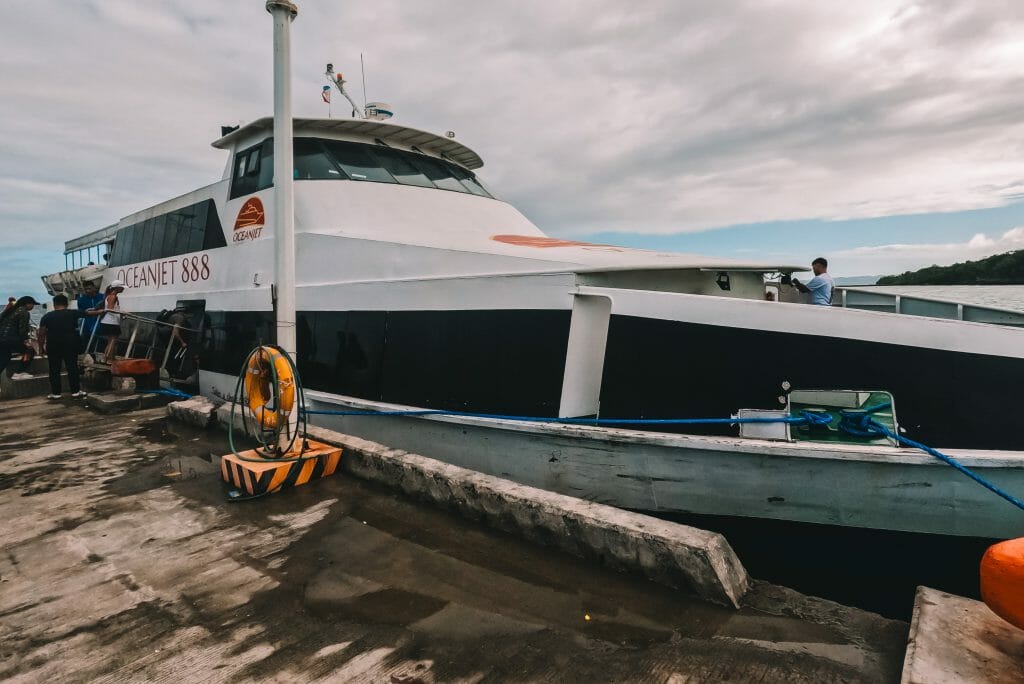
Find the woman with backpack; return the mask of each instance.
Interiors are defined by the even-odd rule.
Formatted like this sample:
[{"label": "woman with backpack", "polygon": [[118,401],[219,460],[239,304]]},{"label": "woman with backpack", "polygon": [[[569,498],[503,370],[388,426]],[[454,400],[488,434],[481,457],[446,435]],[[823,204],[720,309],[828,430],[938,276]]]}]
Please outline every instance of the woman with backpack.
[{"label": "woman with backpack", "polygon": [[4,371],[11,360],[13,354],[22,355],[26,350],[26,343],[30,333],[30,312],[38,302],[31,296],[24,296],[15,301],[13,306],[6,308],[0,316],[0,372]]}]

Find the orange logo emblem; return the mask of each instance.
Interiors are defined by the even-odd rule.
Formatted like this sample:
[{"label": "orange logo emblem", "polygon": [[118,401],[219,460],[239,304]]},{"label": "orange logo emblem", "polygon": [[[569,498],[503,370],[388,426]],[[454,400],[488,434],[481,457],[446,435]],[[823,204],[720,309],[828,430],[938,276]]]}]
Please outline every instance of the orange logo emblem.
[{"label": "orange logo emblem", "polygon": [[259,238],[265,224],[265,212],[261,200],[257,197],[252,197],[245,202],[239,212],[234,225],[232,241],[237,242]]}]

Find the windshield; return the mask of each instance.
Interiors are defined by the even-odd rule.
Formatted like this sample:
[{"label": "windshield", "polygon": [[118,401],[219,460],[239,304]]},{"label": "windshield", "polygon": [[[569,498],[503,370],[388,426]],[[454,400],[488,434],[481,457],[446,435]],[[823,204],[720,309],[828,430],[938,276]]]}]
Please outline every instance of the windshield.
[{"label": "windshield", "polygon": [[[294,140],[294,180],[345,180],[400,184],[440,189],[492,198],[491,194],[473,173],[451,162],[420,153],[392,148],[382,143],[372,144],[297,136]],[[267,139],[259,144],[236,154],[230,197],[235,198],[272,186],[273,152],[273,139]]]}]

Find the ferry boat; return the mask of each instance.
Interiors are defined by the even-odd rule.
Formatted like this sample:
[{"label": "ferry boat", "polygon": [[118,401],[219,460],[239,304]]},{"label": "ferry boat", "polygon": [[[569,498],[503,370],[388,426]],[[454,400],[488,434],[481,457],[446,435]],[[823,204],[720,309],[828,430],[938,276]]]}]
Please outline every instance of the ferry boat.
[{"label": "ferry boat", "polygon": [[[323,411],[439,409],[487,416],[316,416],[312,422],[520,482],[632,509],[774,519],[928,533],[1003,538],[1024,534],[1024,513],[930,456],[879,440],[780,424],[690,426],[580,425],[514,420],[506,416],[655,419],[680,417],[789,416],[797,407],[868,408],[881,397],[900,410],[886,412],[892,429],[949,453],[1010,491],[1024,492],[1024,443],[1015,418],[1024,406],[1024,320],[995,325],[923,315],[807,305],[787,282],[802,265],[740,261],[564,240],[549,236],[479,179],[482,157],[458,140],[378,118],[294,119],[294,184],[297,261],[297,361],[312,409]],[[223,133],[212,145],[226,153],[225,171],[218,181],[122,218],[115,224],[68,242],[66,270],[42,278],[50,290],[76,293],[84,279],[125,282],[122,307],[150,318],[175,307],[186,310],[197,329],[198,390],[209,396],[230,397],[244,357],[255,345],[275,342],[272,118],[262,118]],[[145,352],[142,323],[125,326],[122,351]]]}]

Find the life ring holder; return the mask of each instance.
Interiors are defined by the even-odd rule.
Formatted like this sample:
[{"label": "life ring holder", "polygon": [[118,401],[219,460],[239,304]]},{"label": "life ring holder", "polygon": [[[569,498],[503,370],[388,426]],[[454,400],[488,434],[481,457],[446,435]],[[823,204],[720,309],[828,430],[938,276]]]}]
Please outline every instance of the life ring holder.
[{"label": "life ring holder", "polygon": [[[307,430],[308,426],[303,389],[298,371],[290,355],[277,345],[259,345],[247,355],[239,374],[231,407],[228,436],[232,451],[243,460],[260,461],[287,461],[304,458],[303,453],[308,449]],[[255,452],[259,458],[252,459],[242,456],[234,446],[235,408],[241,412],[243,432],[258,442]],[[297,409],[298,414],[293,420],[292,415]]]}]

